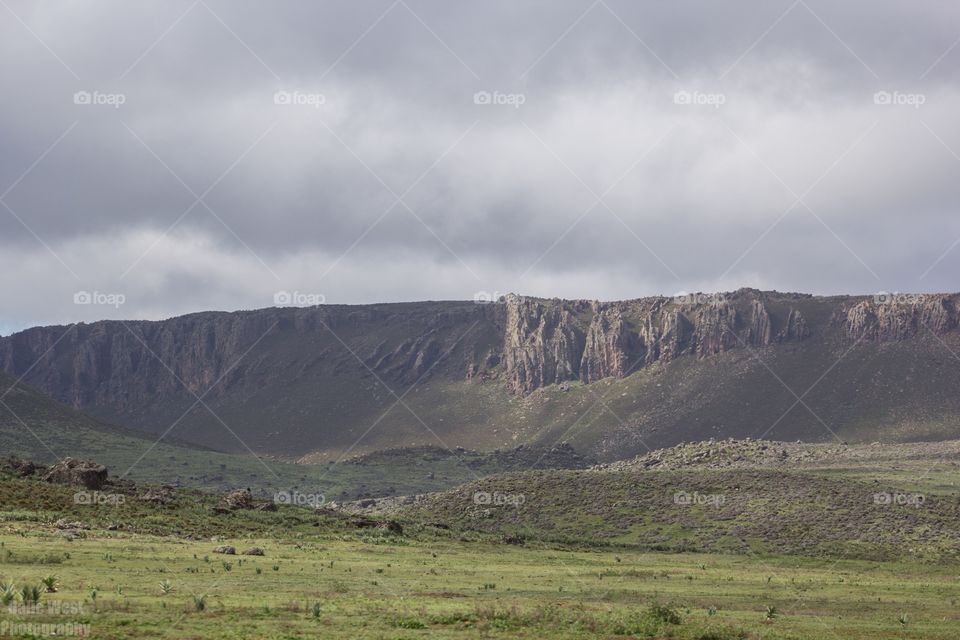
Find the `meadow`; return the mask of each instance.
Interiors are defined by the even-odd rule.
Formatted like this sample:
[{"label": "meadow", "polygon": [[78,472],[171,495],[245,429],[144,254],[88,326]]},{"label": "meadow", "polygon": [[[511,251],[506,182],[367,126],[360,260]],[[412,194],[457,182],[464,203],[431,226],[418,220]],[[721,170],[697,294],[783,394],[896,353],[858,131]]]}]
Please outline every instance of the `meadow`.
[{"label": "meadow", "polygon": [[[664,637],[708,639],[907,638],[945,639],[958,637],[960,588],[958,566],[711,554],[638,553],[627,549],[578,550],[570,548],[503,545],[494,541],[422,530],[412,534],[356,533],[345,530],[197,540],[111,531],[86,531],[70,540],[44,524],[7,520],[0,535],[0,576],[18,589],[55,575],[57,593],[41,593],[39,611],[26,610],[17,599],[4,613],[2,623],[77,623],[89,626],[89,638],[131,638],[521,638]],[[211,553],[220,544],[264,549],[263,557]]]}]

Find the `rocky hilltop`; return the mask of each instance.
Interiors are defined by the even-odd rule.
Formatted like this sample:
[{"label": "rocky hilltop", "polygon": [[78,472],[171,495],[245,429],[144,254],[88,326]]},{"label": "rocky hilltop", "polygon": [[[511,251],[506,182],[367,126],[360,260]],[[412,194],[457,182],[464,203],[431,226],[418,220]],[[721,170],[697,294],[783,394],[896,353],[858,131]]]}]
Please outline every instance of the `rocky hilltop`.
[{"label": "rocky hilltop", "polygon": [[[848,350],[870,358],[886,358],[880,373],[895,371],[933,346],[941,363],[948,352],[930,341],[949,343],[958,335],[958,295],[815,296],[744,289],[728,294],[696,294],[609,302],[531,298],[510,294],[493,303],[435,302],[198,313],[163,321],[108,321],[64,327],[41,327],[0,338],[0,369],[76,408],[155,433],[177,425],[177,435],[222,448],[239,446],[238,440],[256,440],[262,447],[303,454],[318,448],[347,447],[373,424],[383,426],[380,443],[395,446],[437,445],[438,430],[456,433],[457,444],[489,449],[535,441],[551,430],[537,432],[531,411],[550,412],[527,399],[536,393],[628,379],[641,372],[657,375],[688,370],[687,378],[670,385],[639,388],[623,420],[600,419],[607,432],[604,449],[624,444],[609,432],[680,420],[685,411],[706,411],[731,375],[744,375],[750,362],[785,359],[811,374],[796,374],[810,383]],[[929,386],[912,400],[942,416],[939,406],[953,403]],[[863,368],[850,398],[872,396],[878,375]],[[755,407],[771,398],[748,397],[744,388],[735,401]],[[563,401],[554,399],[553,421],[565,416]],[[840,416],[845,421],[863,421],[856,407]],[[716,406],[715,416],[737,412],[725,404]],[[682,396],[692,398],[688,405],[672,406]],[[881,345],[897,345],[894,350],[876,351]],[[916,375],[914,361],[904,376]]]}]

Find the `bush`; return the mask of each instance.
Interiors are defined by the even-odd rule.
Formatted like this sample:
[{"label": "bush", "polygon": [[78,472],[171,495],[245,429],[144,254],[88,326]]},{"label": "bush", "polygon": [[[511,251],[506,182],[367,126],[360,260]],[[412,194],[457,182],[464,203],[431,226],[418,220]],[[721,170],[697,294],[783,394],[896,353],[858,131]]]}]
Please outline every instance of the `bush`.
[{"label": "bush", "polygon": [[647,610],[646,615],[651,619],[659,623],[664,624],[677,625],[681,624],[682,620],[679,613],[673,608],[664,605],[654,604]]},{"label": "bush", "polygon": [[16,598],[17,594],[15,585],[12,583],[0,582],[0,603],[4,606],[11,605]]},{"label": "bush", "polygon": [[47,593],[56,593],[58,589],[59,582],[59,578],[55,575],[49,575],[41,579],[42,586],[43,585]]},{"label": "bush", "polygon": [[400,618],[394,621],[394,626],[405,629],[426,629],[426,624],[415,618]]},{"label": "bush", "polygon": [[42,592],[40,586],[31,586],[25,585],[21,588],[20,595],[23,604],[28,605],[34,605],[40,602]]}]

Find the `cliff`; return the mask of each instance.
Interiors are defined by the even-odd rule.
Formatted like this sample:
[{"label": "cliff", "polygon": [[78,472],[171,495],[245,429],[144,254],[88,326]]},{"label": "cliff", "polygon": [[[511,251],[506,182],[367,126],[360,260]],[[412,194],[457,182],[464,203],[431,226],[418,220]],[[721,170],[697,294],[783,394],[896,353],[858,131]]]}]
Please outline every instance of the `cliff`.
[{"label": "cliff", "polygon": [[[820,297],[744,289],[726,294],[699,294],[610,302],[546,299],[509,295],[494,303],[441,302],[269,309],[228,313],[207,312],[161,321],[103,322],[31,329],[0,339],[0,370],[94,416],[158,434],[174,426],[174,436],[229,450],[244,444],[301,455],[317,448],[348,448],[367,431],[378,444],[391,446],[434,445],[448,437],[473,448],[514,445],[544,434],[534,418],[560,423],[576,414],[574,393],[569,407],[551,393],[604,381],[630,379],[635,372],[666,373],[674,381],[626,392],[623,419],[644,428],[685,420],[696,427],[742,415],[744,406],[756,422],[775,422],[783,409],[768,397],[783,391],[782,384],[758,398],[756,389],[731,387],[748,374],[772,379],[766,362],[789,361],[790,371],[777,373],[805,389],[841,358],[860,363],[845,399],[830,399],[839,421],[875,420],[880,406],[909,391],[919,413],[951,416],[953,392],[940,388],[944,363],[953,362],[943,344],[955,344],[958,332],[958,295]],[[892,376],[870,405],[865,399],[880,386],[878,375]],[[786,420],[792,430],[810,427],[800,416]],[[607,415],[599,421],[608,428],[625,428]],[[924,375],[941,376],[913,389]],[[697,421],[682,417],[697,411]],[[887,413],[902,410],[892,403]]]}]

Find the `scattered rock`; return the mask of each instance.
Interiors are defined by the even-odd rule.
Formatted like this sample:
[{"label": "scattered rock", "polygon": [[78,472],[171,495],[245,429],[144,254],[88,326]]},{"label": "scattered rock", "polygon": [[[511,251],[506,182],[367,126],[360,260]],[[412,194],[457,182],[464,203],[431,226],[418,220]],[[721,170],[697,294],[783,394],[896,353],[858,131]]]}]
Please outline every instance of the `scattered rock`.
[{"label": "scattered rock", "polygon": [[170,487],[165,486],[158,489],[148,489],[138,497],[138,500],[160,504],[168,504],[173,501],[175,497],[174,490]]},{"label": "scattered rock", "polygon": [[38,465],[31,461],[21,459],[15,456],[10,456],[7,460],[5,464],[6,467],[21,477],[27,477],[33,475],[39,471],[44,471],[46,467]]},{"label": "scattered rock", "polygon": [[226,494],[222,497],[218,506],[229,511],[245,509],[253,509],[255,505],[252,495],[249,489],[243,489],[234,491]]},{"label": "scattered rock", "polygon": [[264,556],[265,554],[263,549],[256,547],[255,547],[242,551],[242,555],[253,556]]},{"label": "scattered rock", "polygon": [[213,553],[231,555],[236,555],[236,551],[235,547],[228,545],[219,545],[213,549]]}]

